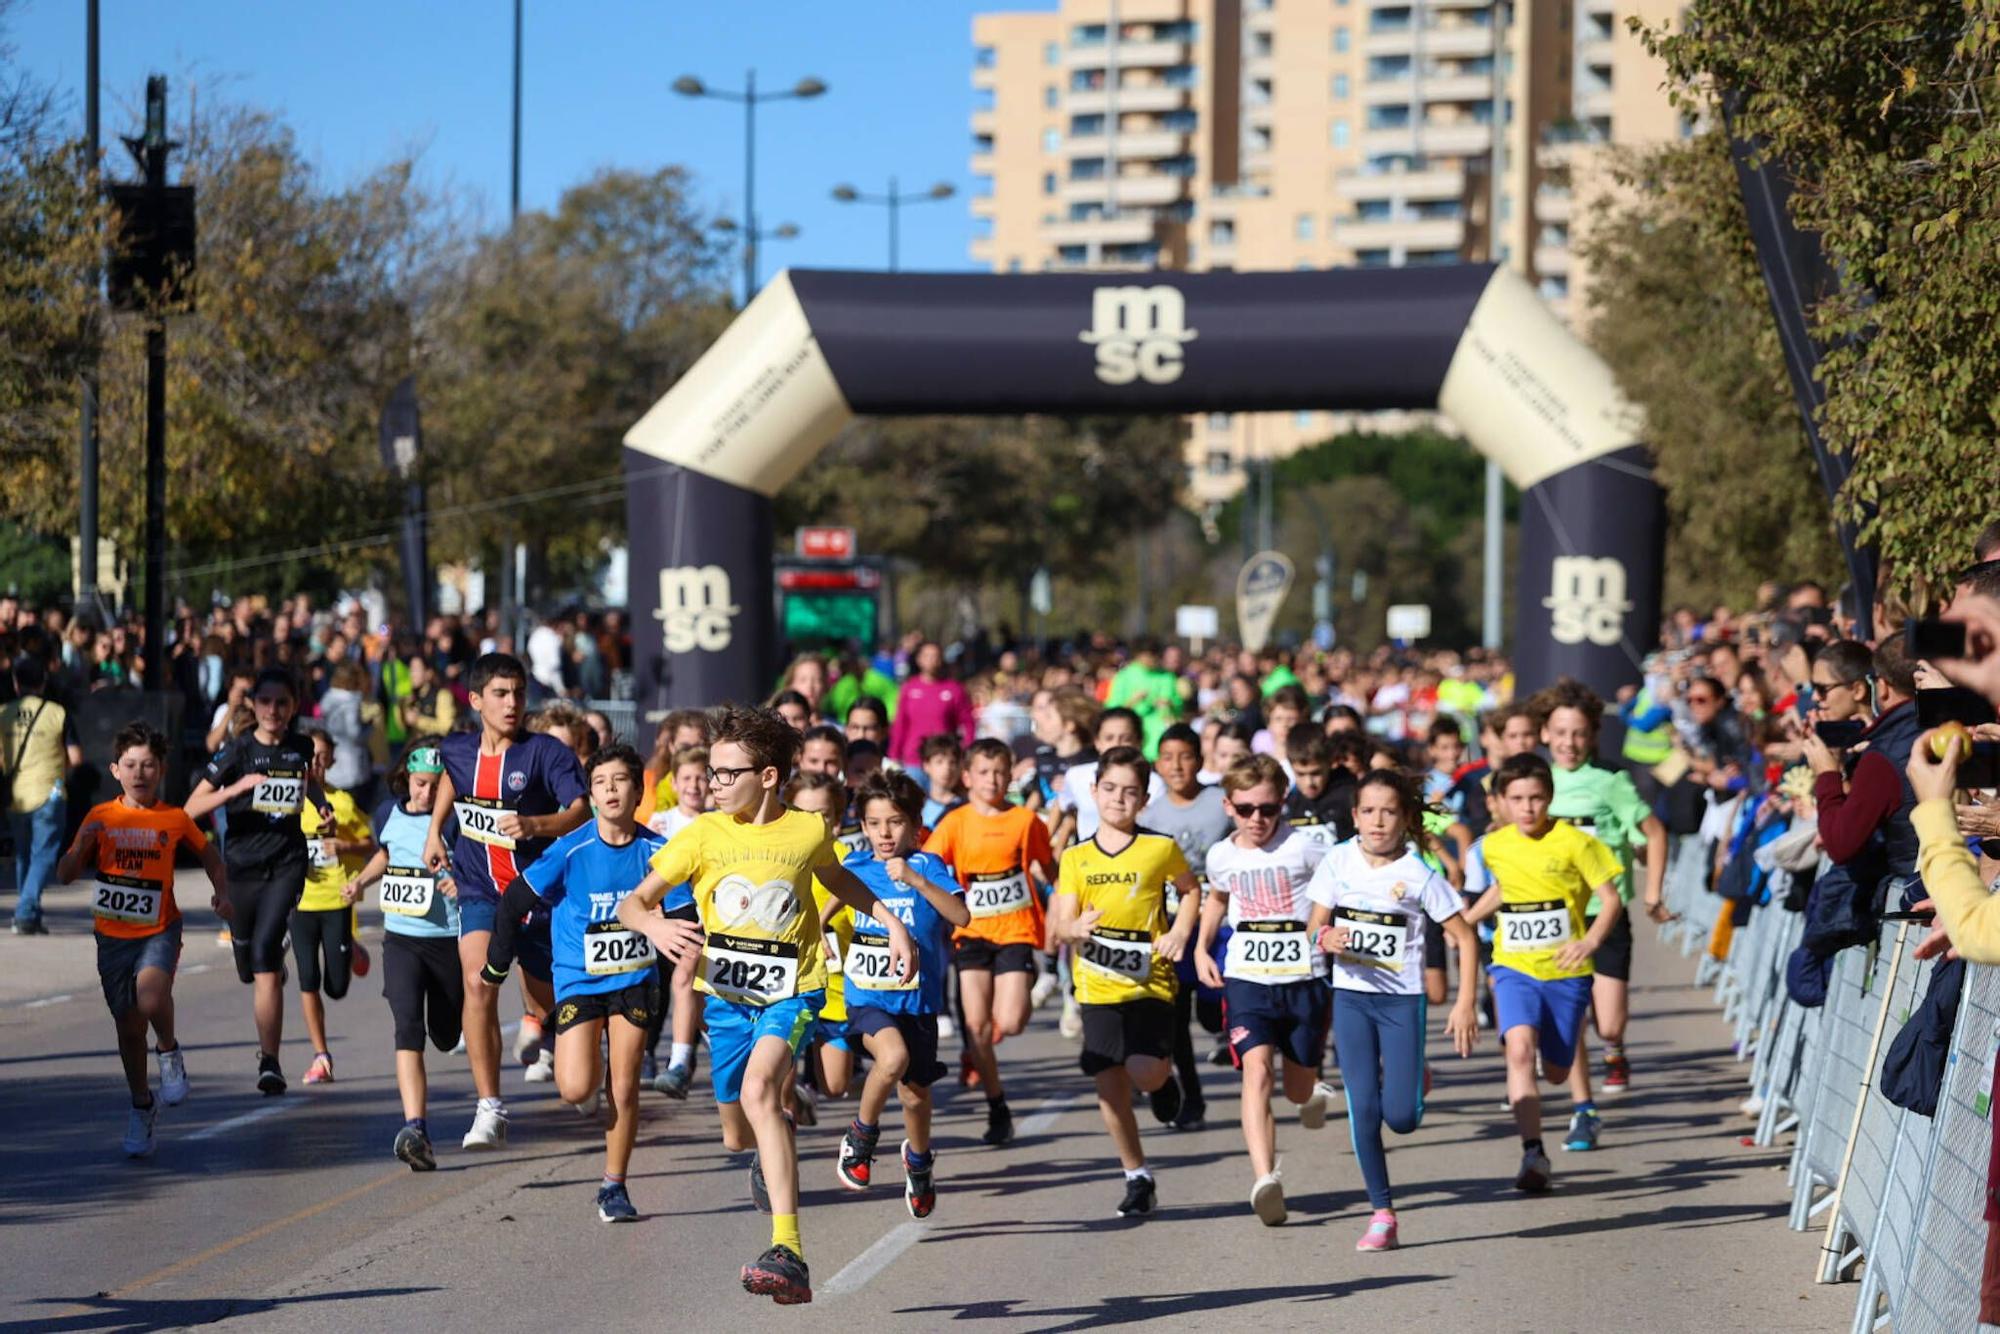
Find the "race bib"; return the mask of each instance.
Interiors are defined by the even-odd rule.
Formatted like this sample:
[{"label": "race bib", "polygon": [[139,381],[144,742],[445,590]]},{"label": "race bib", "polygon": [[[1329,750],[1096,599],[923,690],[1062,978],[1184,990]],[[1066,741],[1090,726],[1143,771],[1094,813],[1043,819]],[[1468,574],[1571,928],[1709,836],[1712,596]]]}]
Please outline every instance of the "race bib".
[{"label": "race bib", "polygon": [[1339,956],[1345,964],[1388,969],[1401,969],[1408,942],[1408,919],[1402,914],[1382,913],[1347,907],[1335,907],[1332,920],[1335,928],[1344,928],[1349,934],[1348,944]]},{"label": "race bib", "polygon": [[1524,903],[1502,904],[1499,913],[1498,948],[1505,952],[1524,953],[1547,953],[1575,937],[1573,922],[1568,906],[1559,899]]},{"label": "race bib", "polygon": [[823,932],[823,955],[827,971],[831,974],[838,975],[843,972],[843,962],[837,934],[830,929]]},{"label": "race bib", "polygon": [[1240,921],[1233,929],[1229,945],[1226,971],[1230,976],[1279,980],[1295,980],[1312,976],[1312,957],[1305,923],[1294,919]]},{"label": "race bib", "polygon": [[849,986],[872,991],[915,991],[919,984],[918,970],[913,970],[908,982],[898,981],[897,970],[891,956],[887,936],[857,935],[853,939],[846,957],[846,974]]},{"label": "race bib", "polygon": [[979,919],[1001,916],[1027,908],[1031,902],[1032,891],[1026,871],[1018,869],[1010,872],[972,875],[966,893],[967,906],[972,918]]},{"label": "race bib", "polygon": [[379,901],[383,913],[409,917],[424,917],[430,914],[436,892],[437,878],[426,870],[392,866],[387,868],[380,882]]},{"label": "race bib", "polygon": [[1153,935],[1148,931],[1099,927],[1078,946],[1077,959],[1088,970],[1134,983],[1143,983],[1149,980],[1154,956],[1152,947]]},{"label": "race bib", "polygon": [[582,940],[585,972],[592,976],[606,976],[639,971],[651,967],[658,958],[651,940],[642,933],[627,928],[615,920],[589,923]]},{"label": "race bib", "polygon": [[252,811],[269,816],[296,816],[303,808],[305,782],[303,776],[273,773],[262,776],[252,791]]},{"label": "race bib", "polygon": [[1292,826],[1295,832],[1310,843],[1324,850],[1330,850],[1338,843],[1338,831],[1335,825],[1324,823],[1296,824]]},{"label": "race bib", "polygon": [[797,992],[799,961],[797,946],[786,942],[733,936],[712,932],[704,945],[704,979],[712,991],[724,998],[754,1005],[767,1005],[790,997]]},{"label": "race bib", "polygon": [[328,853],[325,838],[319,837],[310,837],[307,842],[308,861],[311,869],[316,870],[327,869],[338,865],[338,856]]},{"label": "race bib", "polygon": [[139,924],[154,924],[160,920],[163,892],[161,886],[152,881],[101,874],[95,883],[92,900],[92,913],[102,919]]},{"label": "race bib", "polygon": [[462,834],[476,842],[489,847],[510,851],[516,848],[515,839],[502,833],[499,828],[499,819],[508,811],[500,802],[489,799],[461,798],[454,803],[454,811]]}]

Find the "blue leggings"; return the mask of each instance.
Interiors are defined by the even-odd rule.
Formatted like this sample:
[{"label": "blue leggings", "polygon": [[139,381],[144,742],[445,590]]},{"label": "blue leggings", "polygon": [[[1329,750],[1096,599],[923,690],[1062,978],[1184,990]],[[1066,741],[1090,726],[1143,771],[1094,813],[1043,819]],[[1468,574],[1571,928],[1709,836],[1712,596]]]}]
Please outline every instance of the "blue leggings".
[{"label": "blue leggings", "polygon": [[1390,995],[1336,989],[1332,1007],[1332,1029],[1347,1100],[1351,1137],[1372,1207],[1378,1211],[1393,1207],[1382,1134],[1384,1124],[1399,1135],[1413,1132],[1422,1122],[1425,1019],[1425,998],[1421,995]]}]

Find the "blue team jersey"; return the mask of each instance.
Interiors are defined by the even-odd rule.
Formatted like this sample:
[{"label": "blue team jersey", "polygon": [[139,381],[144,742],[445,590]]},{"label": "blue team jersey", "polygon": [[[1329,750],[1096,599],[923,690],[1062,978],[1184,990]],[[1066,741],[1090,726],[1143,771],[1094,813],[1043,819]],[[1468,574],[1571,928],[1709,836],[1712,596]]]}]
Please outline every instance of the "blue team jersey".
[{"label": "blue team jersey", "polygon": [[587,785],[575,754],[559,740],[546,734],[528,734],[497,756],[481,755],[479,732],[449,734],[438,745],[453,791],[458,834],[448,842],[452,868],[461,898],[495,901],[511,881],[549,849],[552,839],[512,839],[497,833],[496,820],[505,813],[542,817],[562,811],[587,793]]},{"label": "blue team jersey", "polygon": [[[386,930],[403,935],[457,938],[459,931],[459,911],[456,899],[442,892],[441,885],[451,877],[433,875],[425,864],[423,854],[431,819],[430,813],[411,813],[393,798],[378,807],[373,823],[376,840],[387,856],[387,867],[377,890]],[[448,847],[456,831],[449,816],[442,834]]]},{"label": "blue team jersey", "polygon": [[[841,863],[895,912],[909,930],[918,951],[918,970],[914,986],[898,987],[887,967],[887,929],[871,917],[853,913],[855,925],[844,974],[848,1009],[864,1006],[892,1013],[935,1014],[943,1010],[952,925],[915,888],[891,882],[884,864],[868,850],[851,854]],[[944,892],[961,897],[963,891],[949,865],[932,853],[917,851],[905,857],[910,869]]]},{"label": "blue team jersey", "polygon": [[655,953],[648,939],[617,924],[616,905],[648,876],[650,858],[668,841],[641,826],[632,842],[617,847],[603,842],[595,820],[560,838],[522,873],[523,879],[549,909],[553,976],[557,997],[611,992],[645,982],[655,961]]}]

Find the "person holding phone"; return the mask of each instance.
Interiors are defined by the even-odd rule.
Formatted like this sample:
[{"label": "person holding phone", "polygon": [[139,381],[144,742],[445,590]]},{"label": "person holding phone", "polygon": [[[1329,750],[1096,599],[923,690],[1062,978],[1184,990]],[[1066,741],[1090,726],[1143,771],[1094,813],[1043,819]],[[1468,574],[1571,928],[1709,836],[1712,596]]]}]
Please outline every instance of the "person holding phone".
[{"label": "person holding phone", "polygon": [[[1910,817],[1917,801],[1904,771],[1920,727],[1914,705],[1916,667],[1901,638],[1890,638],[1870,656],[1866,646],[1847,640],[1831,644],[1817,656],[1811,671],[1815,692],[1814,730],[1804,740],[1804,755],[1814,774],[1814,792],[1821,843],[1834,863],[1846,865],[1865,856],[1881,833],[1881,854],[1886,874],[1914,878],[1919,841]],[[1844,739],[1827,725],[1862,723],[1842,755],[1825,738]]]}]

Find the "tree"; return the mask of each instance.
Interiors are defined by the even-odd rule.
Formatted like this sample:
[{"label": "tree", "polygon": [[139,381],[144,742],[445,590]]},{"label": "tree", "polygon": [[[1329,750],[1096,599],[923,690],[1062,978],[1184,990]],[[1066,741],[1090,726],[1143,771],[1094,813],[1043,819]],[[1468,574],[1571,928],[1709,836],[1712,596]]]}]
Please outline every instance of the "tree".
[{"label": "tree", "polygon": [[1815,337],[1830,349],[1820,368],[1827,398],[1819,419],[1827,444],[1851,457],[1854,471],[1837,502],[1843,513],[1865,520],[1861,537],[1879,547],[1888,588],[1919,603],[1945,589],[1969,556],[1970,537],[1993,514],[1994,444],[2000,428],[2000,192],[2000,126],[1985,113],[2000,53],[2000,0],[1842,0],[1776,6],[1756,0],[1696,0],[1675,32],[1648,33],[1687,109],[1718,120],[1721,94],[1746,98],[1735,128],[1779,161],[1795,186],[1790,209],[1801,229],[1817,234],[1842,284],[1811,311]]},{"label": "tree", "polygon": [[1628,398],[1643,408],[1657,478],[1665,490],[1669,517],[1665,595],[1669,603],[1752,605],[1759,583],[1774,576],[1839,583],[1842,566],[1823,487],[1797,413],[1723,133],[1710,131],[1685,142],[1621,156],[1611,168],[1617,188],[1594,200],[1588,226],[1579,229],[1577,249],[1594,277],[1588,291],[1588,339],[1611,366]]}]

